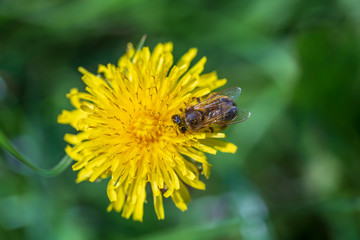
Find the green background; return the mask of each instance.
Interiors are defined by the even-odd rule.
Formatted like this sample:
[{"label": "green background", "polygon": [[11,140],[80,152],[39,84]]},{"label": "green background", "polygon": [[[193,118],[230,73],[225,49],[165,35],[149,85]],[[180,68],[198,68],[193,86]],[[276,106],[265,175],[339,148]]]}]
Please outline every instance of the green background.
[{"label": "green background", "polygon": [[239,86],[243,90],[238,105],[252,112],[251,118],[226,130],[229,140],[239,146],[238,153],[209,156],[209,161],[213,165],[211,178],[206,181],[207,191],[191,190],[192,199],[188,211],[181,213],[168,198],[164,201],[166,220],[158,221],[154,212],[150,193],[145,208],[144,223],[124,219],[116,212],[107,213],[106,182],[74,184],[76,173],[69,168],[59,176],[52,178],[42,177],[25,167],[5,152],[0,152],[0,239],[72,239],[76,240],[109,239],[289,239],[360,239],[360,40],[360,0],[320,0],[314,1],[292,0],[169,1],[161,0],[110,1],[88,0],[73,1],[67,0],[1,0],[0,5],[0,126],[15,145],[33,162],[45,168],[53,166],[64,156],[63,134],[72,131],[70,127],[56,124],[57,115],[64,109],[72,109],[65,95],[73,86],[84,90],[77,67],[82,66],[95,73],[99,64],[115,63],[125,50],[127,42],[137,43],[144,33],[149,34],[145,44],[152,49],[158,42],[172,41],[174,45],[174,56],[176,60],[191,47],[199,48],[197,60],[202,56],[209,58],[204,72],[216,70],[219,76],[229,79],[226,87]]}]

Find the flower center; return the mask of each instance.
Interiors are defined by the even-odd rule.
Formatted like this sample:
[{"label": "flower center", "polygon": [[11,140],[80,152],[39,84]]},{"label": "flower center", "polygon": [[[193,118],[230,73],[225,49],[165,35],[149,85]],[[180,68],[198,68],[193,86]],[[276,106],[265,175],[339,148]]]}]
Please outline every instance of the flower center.
[{"label": "flower center", "polygon": [[162,128],[160,124],[160,121],[159,116],[156,116],[152,114],[146,113],[142,113],[137,116],[137,117],[133,119],[133,124],[134,125],[130,126],[130,131],[134,137],[135,138],[135,142],[144,146],[147,146],[153,143],[158,142],[160,138],[162,135]]}]

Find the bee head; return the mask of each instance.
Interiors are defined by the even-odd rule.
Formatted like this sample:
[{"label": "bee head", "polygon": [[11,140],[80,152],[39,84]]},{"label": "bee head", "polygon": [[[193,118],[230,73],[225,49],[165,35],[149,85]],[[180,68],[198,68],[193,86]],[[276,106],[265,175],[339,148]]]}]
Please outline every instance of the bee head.
[{"label": "bee head", "polygon": [[173,122],[177,124],[178,126],[181,122],[181,119],[179,115],[177,114],[173,115],[172,118]]}]

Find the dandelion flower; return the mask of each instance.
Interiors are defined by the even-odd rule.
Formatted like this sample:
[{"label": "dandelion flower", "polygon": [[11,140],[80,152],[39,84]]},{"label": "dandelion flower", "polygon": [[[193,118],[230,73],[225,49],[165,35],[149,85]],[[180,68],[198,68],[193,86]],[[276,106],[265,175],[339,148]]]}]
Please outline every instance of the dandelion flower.
[{"label": "dandelion flower", "polygon": [[128,219],[132,216],[133,220],[143,221],[143,207],[147,197],[146,186],[148,182],[151,187],[154,206],[158,219],[164,219],[163,197],[171,197],[174,203],[180,210],[186,211],[190,196],[187,185],[196,189],[205,190],[205,185],[199,178],[200,173],[209,178],[211,165],[207,161],[205,153],[215,154],[219,151],[233,153],[237,150],[236,145],[219,140],[226,136],[221,132],[207,133],[181,133],[172,120],[173,115],[179,113],[181,108],[198,98],[206,96],[213,90],[226,84],[226,79],[218,79],[215,72],[202,74],[206,60],[205,56],[190,68],[190,64],[197,53],[197,49],[192,48],[180,58],[176,65],[173,66],[172,43],[159,43],[151,53],[148,47],[143,47],[136,52],[132,44],[128,44],[127,51],[119,60],[117,66],[111,64],[98,66],[98,74],[92,74],[80,66],[79,70],[83,75],[82,79],[86,86],[86,93],[73,88],[67,95],[75,109],[71,111],[63,110],[57,121],[62,124],[69,124],[79,132],[75,135],[66,133],[64,138],[68,145],[64,151],[77,162],[73,165],[73,171],[79,171],[76,182],[88,181],[93,182],[99,179],[108,178],[107,193],[110,202],[108,210],[122,211],[122,216]]}]

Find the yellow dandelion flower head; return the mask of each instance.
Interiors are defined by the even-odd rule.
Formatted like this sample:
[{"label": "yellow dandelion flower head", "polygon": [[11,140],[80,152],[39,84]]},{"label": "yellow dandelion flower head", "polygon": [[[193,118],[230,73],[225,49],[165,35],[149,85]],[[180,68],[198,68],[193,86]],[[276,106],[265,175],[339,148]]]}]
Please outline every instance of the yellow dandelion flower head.
[{"label": "yellow dandelion flower head", "polygon": [[164,219],[163,197],[170,197],[180,210],[185,211],[190,200],[190,195],[186,185],[198,189],[205,189],[205,185],[199,178],[200,172],[209,178],[210,166],[204,153],[216,154],[217,150],[233,153],[238,149],[235,145],[219,140],[226,136],[221,132],[180,132],[178,127],[171,118],[188,104],[207,95],[213,90],[225,84],[227,79],[218,79],[215,72],[202,74],[206,60],[205,56],[190,68],[190,64],[197,53],[197,49],[192,48],[180,58],[176,65],[173,66],[172,43],[159,43],[151,53],[148,47],[143,47],[136,52],[132,44],[128,44],[127,51],[119,60],[117,66],[111,64],[99,66],[97,76],[79,67],[87,92],[80,92],[73,88],[67,95],[75,109],[71,111],[63,110],[57,121],[62,124],[69,124],[79,132],[75,135],[67,133],[64,138],[68,145],[64,151],[77,162],[73,165],[73,170],[78,172],[77,183],[86,180],[93,182],[98,179],[109,178],[107,193],[110,202],[108,210],[123,211],[121,216],[139,221],[143,220],[143,206],[146,199],[146,186],[148,182],[151,186],[154,206],[158,219]]}]

